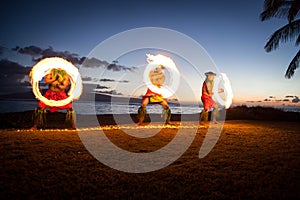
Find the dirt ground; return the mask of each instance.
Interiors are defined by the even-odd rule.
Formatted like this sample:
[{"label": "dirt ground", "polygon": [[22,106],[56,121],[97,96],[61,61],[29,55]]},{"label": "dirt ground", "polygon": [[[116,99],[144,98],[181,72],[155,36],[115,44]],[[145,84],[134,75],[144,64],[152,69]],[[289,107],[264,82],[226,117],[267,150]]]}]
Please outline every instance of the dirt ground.
[{"label": "dirt ground", "polygon": [[[4,129],[0,131],[0,195],[1,199],[60,199],[64,198],[85,199],[107,199],[111,198],[122,199],[295,199],[300,197],[300,126],[300,122],[250,121],[233,120],[226,122],[218,142],[210,153],[204,158],[200,159],[198,155],[201,144],[205,136],[207,129],[203,128],[198,129],[195,139],[187,151],[176,161],[168,167],[152,172],[141,174],[136,174],[121,172],[110,168],[96,160],[84,147],[76,131],[36,131],[30,132]],[[173,139],[176,129],[163,129],[160,133],[146,140],[130,137],[117,130],[106,131],[106,135],[118,146],[133,152],[144,150],[151,151],[163,146]],[[150,128],[142,131],[152,131]]]}]

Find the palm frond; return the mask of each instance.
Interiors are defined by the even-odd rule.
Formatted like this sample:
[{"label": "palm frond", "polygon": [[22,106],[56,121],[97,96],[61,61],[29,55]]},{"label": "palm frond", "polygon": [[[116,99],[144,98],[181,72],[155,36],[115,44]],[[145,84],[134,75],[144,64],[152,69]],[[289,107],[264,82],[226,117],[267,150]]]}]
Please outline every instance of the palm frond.
[{"label": "palm frond", "polygon": [[296,40],[295,46],[296,45],[297,47],[300,43],[300,34],[299,34]]},{"label": "palm frond", "polygon": [[286,72],[285,77],[289,79],[294,75],[296,69],[299,68],[300,56],[300,51],[298,51],[298,52],[291,62],[290,63],[288,67]]},{"label": "palm frond", "polygon": [[296,0],[295,0],[291,2],[291,4],[290,8],[288,12],[288,18],[289,22],[292,22],[295,18],[299,12],[300,8],[300,1]]},{"label": "palm frond", "polygon": [[[277,15],[279,10],[281,9],[284,4],[284,1],[282,0],[265,0],[264,5],[264,10],[260,15],[261,22],[269,19]],[[287,11],[284,13],[286,14],[285,17],[287,16]]]},{"label": "palm frond", "polygon": [[287,18],[287,17],[289,14],[289,8],[285,7],[282,7],[277,10],[277,11],[273,13],[272,11],[270,12],[269,10],[265,11],[263,11],[260,15],[260,17],[261,21],[265,21],[268,20],[273,17],[280,18]]},{"label": "palm frond", "polygon": [[280,18],[286,18],[290,21],[289,22],[293,21],[299,12],[300,6],[300,1],[298,0],[265,0],[264,5],[264,10],[260,15],[260,17],[261,21],[265,21],[268,20],[273,17]]},{"label": "palm frond", "polygon": [[285,42],[293,40],[294,38],[299,36],[300,28],[300,19],[298,19],[282,27],[275,32],[270,38],[266,44],[264,48],[265,48],[266,52],[269,52],[278,48],[280,42]]}]

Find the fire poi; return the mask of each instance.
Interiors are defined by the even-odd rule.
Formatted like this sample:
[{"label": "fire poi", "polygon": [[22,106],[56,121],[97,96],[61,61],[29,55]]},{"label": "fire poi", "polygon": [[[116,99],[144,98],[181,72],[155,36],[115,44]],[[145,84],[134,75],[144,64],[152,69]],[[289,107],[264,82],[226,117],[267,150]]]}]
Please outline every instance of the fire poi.
[{"label": "fire poi", "polygon": [[[35,65],[34,65],[30,73],[31,82],[34,95],[39,101],[38,106],[35,110],[34,115],[34,124],[32,129],[36,129],[38,125],[39,126],[44,127],[46,122],[46,109],[50,109],[50,112],[55,112],[59,110],[67,109],[66,120],[72,123],[72,128],[75,128],[75,118],[76,116],[72,106],[72,101],[79,98],[81,94],[82,90],[82,80],[77,68],[70,62],[58,57],[44,58]],[[44,83],[49,85],[48,89],[44,95],[42,95],[39,89],[39,82],[44,78]],[[65,92],[70,85],[68,93]]]},{"label": "fire poi", "polygon": [[[213,88],[214,95],[213,96],[213,97],[219,104],[223,106],[227,109],[231,106],[233,98],[233,94],[229,78],[227,76],[225,73],[220,73],[220,75],[215,77],[215,82],[214,80],[216,87]],[[223,95],[225,97],[221,97],[219,91],[219,84],[222,84],[223,88]]]},{"label": "fire poi", "polygon": [[[171,58],[159,54],[157,55],[153,55],[147,54],[147,60],[148,64],[145,69],[143,79],[148,88],[146,93],[142,99],[142,103],[138,111],[138,118],[139,120],[138,125],[141,125],[143,122],[147,113],[146,106],[149,104],[158,104],[162,105],[163,109],[163,115],[166,121],[166,124],[170,124],[171,115],[171,111],[167,102],[166,98],[172,96],[176,91],[179,85],[180,79],[179,72],[174,62]],[[172,77],[171,81],[170,86],[164,85],[165,81],[165,75],[162,69],[168,69],[171,73]]]}]

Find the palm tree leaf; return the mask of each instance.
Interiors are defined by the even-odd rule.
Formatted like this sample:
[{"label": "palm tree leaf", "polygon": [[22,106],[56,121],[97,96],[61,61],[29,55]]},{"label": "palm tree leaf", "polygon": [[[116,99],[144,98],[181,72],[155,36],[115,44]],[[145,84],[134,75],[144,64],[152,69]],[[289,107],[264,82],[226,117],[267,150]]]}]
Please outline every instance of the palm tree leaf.
[{"label": "palm tree leaf", "polygon": [[288,18],[289,22],[293,21],[294,19],[297,15],[300,9],[300,1],[295,0],[295,1],[292,2],[290,8],[288,12]]},{"label": "palm tree leaf", "polygon": [[293,21],[299,12],[300,6],[300,1],[298,0],[265,0],[264,5],[264,10],[260,15],[261,22],[262,21],[268,20],[273,17],[280,18],[286,18],[290,21],[289,22]]},{"label": "palm tree leaf", "polygon": [[299,35],[296,41],[295,45],[298,46],[300,43],[300,35]]},{"label": "palm tree leaf", "polygon": [[267,52],[269,52],[278,48],[280,42],[285,42],[293,40],[295,37],[299,37],[300,29],[300,19],[298,19],[282,27],[275,32],[270,38],[264,47]]},{"label": "palm tree leaf", "polygon": [[294,75],[296,69],[299,68],[300,56],[300,51],[298,51],[298,52],[291,62],[290,63],[288,67],[286,72],[285,77],[289,79],[290,78]]},{"label": "palm tree leaf", "polygon": [[288,10],[283,8],[286,3],[282,0],[265,0],[264,5],[264,11],[260,14],[260,18],[262,22],[263,21],[270,19],[272,17],[286,17],[288,14]]},{"label": "palm tree leaf", "polygon": [[272,10],[271,12],[267,10],[268,11],[263,11],[260,15],[260,17],[261,21],[265,21],[268,20],[273,17],[280,18],[287,18],[287,17],[289,14],[289,8],[283,7],[281,8],[280,8],[275,12],[273,14]]}]

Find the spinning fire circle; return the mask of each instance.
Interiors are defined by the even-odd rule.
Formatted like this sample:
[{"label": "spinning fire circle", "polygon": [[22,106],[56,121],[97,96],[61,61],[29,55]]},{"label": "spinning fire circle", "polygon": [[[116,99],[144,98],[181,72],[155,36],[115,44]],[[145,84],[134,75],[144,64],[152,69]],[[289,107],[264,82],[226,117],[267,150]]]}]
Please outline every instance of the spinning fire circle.
[{"label": "spinning fire circle", "polygon": [[[148,64],[145,69],[143,76],[143,79],[148,88],[152,91],[156,93],[160,94],[165,98],[167,98],[171,96],[175,93],[178,88],[180,81],[180,74],[174,62],[171,58],[161,55],[153,55],[147,54],[147,58]],[[149,74],[155,67],[160,66],[158,65],[163,65],[166,69],[170,71],[171,75],[171,81],[170,86],[166,86],[162,85],[161,87],[154,86],[150,79]]]},{"label": "spinning fire circle", "polygon": [[[214,94],[213,98],[221,105],[228,109],[232,103],[233,98],[233,94],[230,82],[226,74],[224,73],[220,73],[220,76],[216,77],[215,84],[216,86],[213,88]],[[218,91],[219,87],[218,87],[220,83],[223,87],[224,91],[224,97],[221,97]]]},{"label": "spinning fire circle", "polygon": [[[79,98],[82,92],[82,80],[78,70],[72,63],[62,58],[56,57],[50,57],[52,58],[47,58],[43,59],[33,66],[32,71],[31,69],[30,75],[32,86],[33,92],[36,98],[44,103],[49,106],[62,106],[66,105],[72,101]],[[65,70],[68,74],[70,78],[71,85],[70,89],[68,93],[68,97],[65,99],[57,101],[55,100],[50,100],[43,96],[40,91],[39,88],[39,81],[41,81],[45,75],[49,74],[52,69],[61,69]]]}]

